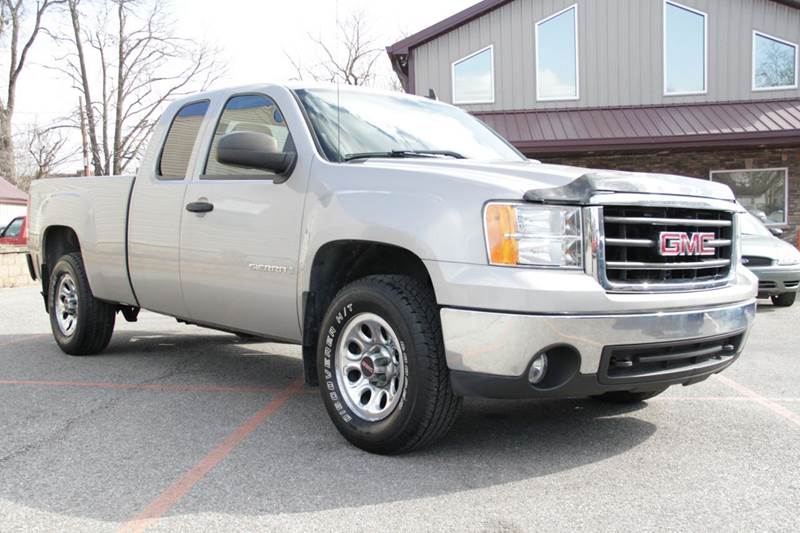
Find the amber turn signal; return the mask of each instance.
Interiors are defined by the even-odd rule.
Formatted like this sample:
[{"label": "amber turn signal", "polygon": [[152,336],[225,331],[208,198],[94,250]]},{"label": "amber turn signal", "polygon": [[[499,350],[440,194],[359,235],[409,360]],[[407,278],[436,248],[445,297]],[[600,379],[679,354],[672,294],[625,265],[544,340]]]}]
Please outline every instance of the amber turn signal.
[{"label": "amber turn signal", "polygon": [[492,204],[485,209],[485,221],[490,263],[501,265],[517,265],[519,253],[518,240],[514,237],[517,233],[517,222],[515,209],[512,205]]}]

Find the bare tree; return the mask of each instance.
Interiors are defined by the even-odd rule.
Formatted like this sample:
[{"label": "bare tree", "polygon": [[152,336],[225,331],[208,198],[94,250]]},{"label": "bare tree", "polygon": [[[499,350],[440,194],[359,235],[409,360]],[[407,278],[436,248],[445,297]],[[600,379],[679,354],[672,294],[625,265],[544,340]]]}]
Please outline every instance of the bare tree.
[{"label": "bare tree", "polygon": [[70,27],[66,34],[55,38],[71,45],[72,51],[60,60],[54,68],[65,74],[85,100],[86,126],[91,158],[95,174],[123,174],[139,158],[165,104],[172,99],[206,88],[224,72],[216,59],[216,51],[200,43],[175,35],[173,29],[175,25],[165,10],[167,3],[162,0],[102,0],[83,6],[80,0],[66,0],[70,17]]},{"label": "bare tree", "polygon": [[18,166],[20,170],[17,180],[17,185],[22,189],[27,191],[32,181],[54,173],[55,169],[74,159],[80,150],[76,147],[70,145],[69,127],[59,124],[43,127],[34,124],[22,137],[17,150]]},{"label": "bare tree", "polygon": [[[12,134],[12,122],[16,101],[17,84],[25,66],[29,53],[37,38],[44,29],[43,23],[46,12],[55,5],[63,4],[65,0],[39,0],[33,10],[30,0],[0,0],[0,38],[8,40],[7,74],[3,81],[6,88],[5,98],[0,98],[0,174],[16,182],[16,171],[14,145]],[[26,25],[30,26],[28,34],[24,36]],[[26,23],[31,16],[33,20],[30,24]]]},{"label": "bare tree", "polygon": [[327,43],[321,38],[308,34],[309,39],[316,45],[319,57],[308,67],[304,67],[299,59],[294,57],[287,52],[285,54],[295,70],[297,79],[301,80],[307,78],[317,81],[340,83],[357,86],[372,85],[376,80],[376,65],[384,50],[370,32],[367,17],[363,11],[355,11],[337,25],[337,37],[334,44]]}]

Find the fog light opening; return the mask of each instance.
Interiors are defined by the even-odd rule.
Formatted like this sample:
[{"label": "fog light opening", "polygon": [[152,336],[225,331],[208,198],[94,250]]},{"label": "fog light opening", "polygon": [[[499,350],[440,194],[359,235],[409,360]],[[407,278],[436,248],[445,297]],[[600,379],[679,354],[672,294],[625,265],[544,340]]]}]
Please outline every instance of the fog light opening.
[{"label": "fog light opening", "polygon": [[529,382],[534,385],[539,384],[544,378],[546,374],[548,366],[548,358],[546,353],[542,353],[536,356],[531,365],[529,372]]}]

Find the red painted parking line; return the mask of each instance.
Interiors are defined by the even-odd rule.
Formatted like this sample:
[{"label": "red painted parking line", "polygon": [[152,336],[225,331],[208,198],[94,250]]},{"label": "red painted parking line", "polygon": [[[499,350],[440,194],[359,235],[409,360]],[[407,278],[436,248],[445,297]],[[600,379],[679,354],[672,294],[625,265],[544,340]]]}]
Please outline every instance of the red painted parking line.
[{"label": "red painted parking line", "polygon": [[103,389],[142,390],[153,390],[175,392],[208,392],[231,393],[265,393],[276,392],[283,389],[275,387],[270,388],[244,387],[203,386],[187,385],[155,384],[139,384],[71,381],[29,380],[0,380],[0,385],[25,386],[60,387],[98,388]]},{"label": "red painted parking line", "polygon": [[765,407],[774,413],[786,419],[800,428],[800,416],[779,404],[759,394],[745,386],[723,375],[718,374],[714,377],[719,381],[740,393],[741,395],[754,401]]},{"label": "red painted parking line", "polygon": [[[64,387],[111,389],[128,390],[149,390],[171,392],[198,392],[221,393],[274,393],[284,390],[278,387],[235,387],[192,385],[164,384],[143,384],[121,383],[93,382],[54,380],[0,380],[0,386]],[[302,390],[297,394],[317,394],[316,390]]]},{"label": "red painted parking line", "polygon": [[298,378],[271,400],[258,412],[240,426],[218,446],[196,464],[179,479],[164,491],[141,512],[121,527],[119,531],[127,533],[143,532],[177,504],[189,491],[223,460],[246,438],[270,416],[280,409],[290,398],[302,390],[303,382],[302,378]]}]

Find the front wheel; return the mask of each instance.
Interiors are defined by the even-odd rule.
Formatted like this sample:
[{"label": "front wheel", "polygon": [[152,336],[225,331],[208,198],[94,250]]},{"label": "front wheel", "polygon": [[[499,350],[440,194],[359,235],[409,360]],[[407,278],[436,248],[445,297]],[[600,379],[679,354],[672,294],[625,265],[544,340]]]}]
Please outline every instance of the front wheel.
[{"label": "front wheel", "polygon": [[91,291],[80,253],[72,253],[63,256],[57,261],[51,272],[48,295],[48,307],[53,335],[61,350],[70,355],[92,355],[100,352],[107,347],[113,333],[116,311],[114,305],[95,299]]},{"label": "front wheel", "polygon": [[318,374],[325,406],[336,427],[348,441],[368,452],[390,454],[407,452],[429,444],[442,437],[452,427],[462,400],[452,392],[445,358],[438,310],[431,290],[419,281],[405,276],[369,276],[351,283],[338,293],[323,319],[318,347]]},{"label": "front wheel", "polygon": [[795,291],[790,293],[785,293],[780,295],[772,296],[771,297],[772,302],[774,306],[779,307],[788,307],[792,306],[795,302],[797,294]]}]

